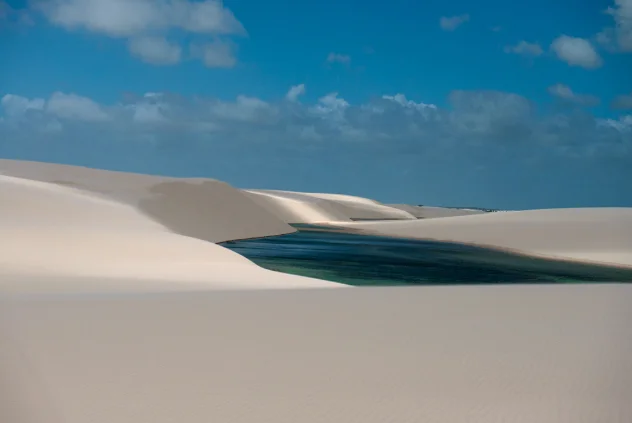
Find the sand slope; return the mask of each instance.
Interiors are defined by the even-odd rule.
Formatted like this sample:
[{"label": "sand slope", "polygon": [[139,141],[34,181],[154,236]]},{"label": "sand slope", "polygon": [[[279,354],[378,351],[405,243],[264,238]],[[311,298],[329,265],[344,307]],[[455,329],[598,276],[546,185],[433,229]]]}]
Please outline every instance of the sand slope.
[{"label": "sand slope", "polygon": [[73,166],[46,163],[5,160],[0,160],[0,174],[53,183],[82,189],[133,206],[176,233],[214,242],[277,235],[296,231],[280,219],[255,203],[242,192],[223,182],[210,179],[181,179],[121,172],[117,172]]},{"label": "sand slope", "polygon": [[269,190],[246,190],[255,200],[272,213],[290,223],[316,223],[330,221],[337,221],[341,222],[359,220],[415,220],[414,216],[405,211],[383,205],[374,200],[358,197],[336,194],[327,194]]},{"label": "sand slope", "polygon": [[410,222],[355,222],[343,224],[331,223],[376,234],[476,244],[486,246],[510,249],[529,254],[577,260],[632,266],[632,208],[583,208],[581,209],[555,209],[492,213],[438,219],[418,220]]},{"label": "sand slope", "polygon": [[441,207],[423,206],[418,206],[403,204],[387,204],[387,206],[403,210],[420,219],[437,218],[446,217],[461,216],[486,213],[484,211],[465,209],[454,209]]},{"label": "sand slope", "polygon": [[632,285],[437,287],[260,292],[225,292],[152,296],[14,299],[0,304],[0,421],[15,423],[186,423],[209,422],[254,423],[421,423],[492,423],[629,423],[632,419],[632,332],[629,325],[632,307]]},{"label": "sand slope", "polygon": [[[316,287],[342,286],[337,284],[264,270],[238,254],[212,243],[173,233],[168,228],[149,218],[130,205],[118,203],[80,190],[48,183],[0,175],[0,281],[0,292],[34,292],[143,291],[262,288]],[[213,220],[207,220],[206,225],[214,226]]]}]

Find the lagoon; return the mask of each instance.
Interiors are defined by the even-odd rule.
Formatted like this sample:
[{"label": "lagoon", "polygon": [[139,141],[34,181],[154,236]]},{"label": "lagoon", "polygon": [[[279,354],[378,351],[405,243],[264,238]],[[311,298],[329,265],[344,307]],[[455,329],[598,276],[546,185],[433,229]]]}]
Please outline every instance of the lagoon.
[{"label": "lagoon", "polygon": [[406,285],[475,284],[548,283],[617,282],[632,282],[632,269],[628,269],[531,257],[494,250],[453,243],[364,235],[342,231],[331,231],[324,227],[301,225],[295,233],[280,236],[227,242],[221,244],[267,269],[354,285]]}]

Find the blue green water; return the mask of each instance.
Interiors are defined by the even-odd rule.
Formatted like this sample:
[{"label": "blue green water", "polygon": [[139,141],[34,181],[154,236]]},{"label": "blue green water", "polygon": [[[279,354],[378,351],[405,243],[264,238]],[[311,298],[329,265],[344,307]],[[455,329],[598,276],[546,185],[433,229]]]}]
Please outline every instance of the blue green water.
[{"label": "blue green water", "polygon": [[297,233],[273,237],[227,242],[222,245],[248,258],[264,268],[287,273],[313,277],[353,285],[409,285],[519,283],[632,282],[632,270],[610,267],[535,258],[458,244],[419,240],[403,239],[330,231],[325,228],[301,226]]}]

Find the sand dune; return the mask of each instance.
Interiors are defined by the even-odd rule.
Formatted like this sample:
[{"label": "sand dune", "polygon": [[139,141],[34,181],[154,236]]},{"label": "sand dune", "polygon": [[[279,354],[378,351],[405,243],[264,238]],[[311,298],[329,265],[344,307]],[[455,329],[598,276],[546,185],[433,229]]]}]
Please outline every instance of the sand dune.
[{"label": "sand dune", "polygon": [[559,285],[555,286],[514,286],[442,287],[222,292],[151,296],[107,296],[14,298],[0,303],[0,421],[15,423],[183,423],[206,422],[257,423],[509,422],[514,423],[629,423],[632,419],[632,332],[629,325],[632,306],[632,285]]},{"label": "sand dune", "polygon": [[[165,226],[149,218],[130,205],[120,203],[80,190],[48,183],[0,175],[0,240],[0,292],[28,292],[145,291],[222,289],[312,287],[342,286],[337,284],[264,270],[238,254],[212,243],[173,233]],[[211,227],[214,223],[211,219],[205,224]]]},{"label": "sand dune", "polygon": [[46,163],[5,160],[0,160],[0,174],[53,183],[59,185],[73,187],[94,193],[102,197],[129,204],[176,233],[212,242],[277,235],[294,232],[293,228],[265,209],[259,206],[244,193],[223,182],[210,179],[186,179],[117,172],[73,166]]},{"label": "sand dune", "polygon": [[386,206],[374,200],[358,197],[335,194],[327,194],[269,190],[246,190],[253,198],[268,210],[288,223],[316,223],[330,221],[337,221],[341,222],[359,220],[413,220],[416,218],[406,211]]},{"label": "sand dune", "polygon": [[527,254],[609,264],[632,266],[632,208],[584,208],[582,209],[552,209],[480,214],[476,215],[401,222],[369,222],[331,223],[334,225],[347,227],[381,235],[438,240],[472,244],[513,250]]},{"label": "sand dune", "polygon": [[455,209],[442,207],[422,206],[418,206],[403,204],[387,204],[387,206],[406,211],[419,219],[423,219],[447,217],[461,216],[486,213],[484,211],[468,209]]},{"label": "sand dune", "polygon": [[285,222],[290,223],[313,223],[330,221],[351,222],[351,219],[344,213],[336,207],[335,203],[324,199],[302,195],[298,193],[286,192],[279,192],[259,190],[245,190],[244,192],[260,205]]}]

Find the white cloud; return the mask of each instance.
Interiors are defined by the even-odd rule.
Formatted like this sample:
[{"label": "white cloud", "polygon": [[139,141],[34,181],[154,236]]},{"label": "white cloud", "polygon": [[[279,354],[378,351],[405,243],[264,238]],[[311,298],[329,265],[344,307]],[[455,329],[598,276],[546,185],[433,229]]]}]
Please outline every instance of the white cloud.
[{"label": "white cloud", "polygon": [[305,91],[305,86],[304,84],[300,84],[298,85],[292,86],[288,91],[286,95],[286,99],[292,102],[296,102],[300,96],[304,94],[306,90]]},{"label": "white cloud", "polygon": [[158,65],[170,65],[178,63],[181,57],[181,48],[179,45],[171,43],[163,37],[154,37],[145,36],[132,38],[129,42],[128,47],[133,55],[148,63]]},{"label": "white cloud", "polygon": [[623,134],[632,135],[632,115],[626,115],[616,119],[599,119],[597,122],[599,126],[605,127],[612,128]]},{"label": "white cloud", "polygon": [[[327,145],[329,149],[341,149],[346,142],[353,142],[360,151],[367,146],[385,154],[394,150],[412,158],[429,150],[442,151],[440,157],[446,157],[465,148],[519,146],[543,149],[552,154],[609,154],[615,157],[632,157],[632,116],[615,119],[598,119],[580,110],[570,109],[551,115],[539,113],[530,101],[516,94],[491,91],[453,91],[449,98],[450,107],[445,108],[410,100],[403,94],[379,96],[361,104],[351,104],[336,93],[326,94],[314,104],[289,103],[284,99],[272,104],[258,98],[241,95],[232,101],[200,98],[188,98],[172,94],[150,93],[143,95],[127,95],[121,103],[105,105],[75,94],[54,93],[47,101],[11,95],[3,96],[0,129],[0,150],[19,140],[29,139],[32,147],[39,137],[49,136],[75,143],[100,139],[104,147],[116,140],[124,140],[135,149],[128,141],[138,140],[140,146],[148,139],[155,140],[154,146],[164,142],[166,148],[191,141],[196,145],[212,145],[213,151],[237,145],[250,148],[300,146],[297,140],[316,145]],[[558,89],[562,96],[573,98],[578,94]]]},{"label": "white cloud", "polygon": [[6,115],[12,117],[19,117],[31,110],[42,110],[45,104],[45,100],[40,98],[30,99],[18,95],[6,94],[1,98],[0,103]]},{"label": "white cloud", "polygon": [[228,102],[218,101],[213,104],[210,108],[212,115],[221,119],[248,122],[258,122],[262,123],[269,122],[276,114],[276,109],[266,102],[258,98],[239,95],[234,102]]},{"label": "white cloud", "polygon": [[469,14],[463,14],[458,16],[446,17],[441,17],[439,22],[442,29],[446,31],[453,31],[466,22],[470,20]]},{"label": "white cloud", "polygon": [[614,7],[609,7],[606,11],[607,14],[611,15],[615,23],[614,27],[609,27],[597,35],[598,42],[608,46],[612,45],[616,50],[624,52],[632,52],[632,0],[614,0]]},{"label": "white cloud", "polygon": [[[247,35],[243,26],[221,0],[32,0],[34,10],[41,12],[52,24],[70,30],[82,29],[111,37],[128,39],[129,48],[131,53],[145,62],[157,65],[175,64],[180,61],[182,46],[166,40],[170,30],[177,29],[191,33],[212,36]],[[235,66],[234,46],[226,40],[217,40],[205,45],[192,47],[192,51],[200,52],[195,56],[202,59],[206,66],[229,68]]]},{"label": "white cloud", "polygon": [[338,92],[332,92],[318,99],[318,103],[310,108],[309,111],[314,114],[319,116],[336,120],[343,120],[346,109],[351,105],[345,99],[338,97]]},{"label": "white cloud", "polygon": [[202,45],[192,45],[191,50],[191,56],[201,58],[206,67],[213,68],[231,68],[235,66],[237,62],[234,51],[235,47],[233,43],[217,40],[216,41]]},{"label": "white cloud", "polygon": [[604,29],[595,35],[594,40],[599,44],[607,49],[611,52],[617,51],[615,44],[615,38],[616,36],[614,32],[614,28],[609,27]]},{"label": "white cloud", "polygon": [[178,26],[185,30],[197,33],[230,34],[237,34],[244,35],[246,32],[242,24],[238,21],[230,10],[224,7],[222,0],[207,0],[202,2],[192,1],[173,1],[172,6],[174,14],[174,23]]},{"label": "white cloud", "polygon": [[630,94],[626,94],[617,96],[613,101],[611,105],[612,108],[617,109],[632,109],[632,91]]},{"label": "white cloud", "polygon": [[116,37],[123,37],[133,35],[151,29],[167,26],[169,22],[168,17],[161,8],[157,7],[158,3],[142,0],[46,0],[34,2],[35,8],[44,14],[51,23],[69,29],[76,29],[80,28]]},{"label": "white cloud", "polygon": [[599,98],[591,95],[584,95],[573,92],[571,88],[566,85],[558,83],[548,88],[549,93],[554,96],[560,99],[573,103],[586,106],[594,106],[599,104]]},{"label": "white cloud", "polygon": [[516,94],[493,91],[470,91],[456,90],[450,94],[449,99],[453,109],[449,116],[449,120],[454,130],[462,134],[469,134],[473,136],[483,136],[493,139],[520,139],[528,136],[532,130],[534,115],[534,105],[525,98]]},{"label": "white cloud", "polygon": [[505,53],[511,53],[521,55],[528,57],[535,57],[539,56],[543,54],[543,50],[538,43],[530,43],[525,41],[521,41],[514,46],[508,46],[504,48]]},{"label": "white cloud", "polygon": [[328,56],[326,60],[329,63],[335,63],[348,64],[352,61],[349,55],[342,54],[331,52]]},{"label": "white cloud", "polygon": [[578,66],[589,69],[599,68],[602,64],[602,59],[588,40],[581,38],[573,37],[565,35],[561,35],[552,42],[551,49],[555,52],[559,59],[564,61],[573,66]]},{"label": "white cloud", "polygon": [[168,120],[164,113],[168,108],[167,104],[152,102],[139,102],[130,106],[133,111],[133,115],[132,117],[133,121],[142,124],[158,124],[167,122]]},{"label": "white cloud", "polygon": [[208,0],[201,2],[182,0],[35,0],[34,5],[35,9],[43,13],[51,23],[68,29],[84,29],[114,37],[127,37],[144,33],[154,30],[166,30],[170,28],[178,28],[188,31],[200,33],[229,34],[243,34],[245,31],[242,25],[234,16],[219,0]]},{"label": "white cloud", "polygon": [[393,102],[398,104],[403,107],[421,112],[425,112],[428,110],[437,110],[437,106],[433,104],[417,103],[411,100],[408,100],[404,94],[399,93],[393,96],[387,95],[383,95],[382,98]]},{"label": "white cloud", "polygon": [[67,94],[60,92],[54,92],[46,104],[46,112],[63,119],[76,120],[92,122],[97,122],[109,120],[109,115],[103,110],[99,104],[88,98],[73,94]]}]

